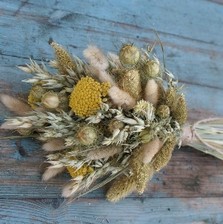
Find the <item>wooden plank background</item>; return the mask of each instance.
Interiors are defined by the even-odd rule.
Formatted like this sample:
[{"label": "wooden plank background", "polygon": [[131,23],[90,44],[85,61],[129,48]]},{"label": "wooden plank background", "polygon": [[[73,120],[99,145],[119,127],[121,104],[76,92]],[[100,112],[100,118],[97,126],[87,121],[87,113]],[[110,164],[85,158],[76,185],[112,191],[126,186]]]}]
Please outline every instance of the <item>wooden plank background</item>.
[{"label": "wooden plank background", "polygon": [[[181,83],[185,84],[185,91],[193,120],[213,114],[223,116],[223,0],[217,0],[128,0],[81,0],[28,0],[24,1],[12,0],[0,0],[0,91],[6,93],[13,93],[22,94],[27,92],[30,86],[20,81],[28,76],[17,69],[17,65],[28,63],[29,56],[39,61],[45,61],[53,57],[53,53],[46,41],[51,37],[67,47],[69,51],[82,57],[82,51],[88,44],[95,43],[106,51],[116,51],[124,41],[133,42],[142,48],[151,43],[156,39],[152,28],[157,30],[165,48],[166,66],[177,76]],[[139,196],[135,194],[116,204],[109,203],[104,199],[105,188],[92,193],[69,205],[60,196],[61,187],[69,178],[65,175],[45,183],[40,180],[43,169],[44,154],[39,143],[30,139],[26,140],[0,140],[0,223],[81,223],[85,224],[94,223],[119,223],[125,224],[129,223],[198,224],[223,224],[223,162],[210,156],[201,153],[191,148],[186,147],[175,151],[173,158],[169,165],[152,179],[145,194]],[[10,113],[0,104],[0,115],[1,123]],[[1,130],[0,135],[5,136],[11,134]],[[161,52],[157,49],[157,55],[161,58]]]}]

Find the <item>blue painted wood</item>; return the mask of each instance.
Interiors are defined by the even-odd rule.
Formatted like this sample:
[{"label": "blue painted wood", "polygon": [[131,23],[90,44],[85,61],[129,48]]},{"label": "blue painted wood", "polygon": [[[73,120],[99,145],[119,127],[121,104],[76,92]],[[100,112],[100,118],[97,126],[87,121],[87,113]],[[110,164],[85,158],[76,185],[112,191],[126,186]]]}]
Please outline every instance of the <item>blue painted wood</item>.
[{"label": "blue painted wood", "polygon": [[[53,37],[56,41],[68,47],[69,51],[80,56],[87,44],[95,43],[106,51],[117,51],[124,41],[133,42],[141,47],[153,43],[156,37],[152,29],[155,28],[158,32],[165,48],[166,64],[185,86],[185,91],[190,108],[201,113],[194,113],[193,118],[197,119],[210,113],[223,114],[223,106],[222,102],[223,92],[223,4],[221,0],[208,1],[196,0],[164,0],[118,1],[88,0],[84,1],[76,0],[38,0],[17,1],[11,0],[0,0],[0,92],[7,92],[26,93],[30,86],[20,81],[28,76],[17,69],[16,65],[27,63],[29,57],[45,61],[53,57],[53,51],[47,43],[49,37]],[[41,173],[43,169],[44,154],[40,148],[40,143],[30,140],[14,141],[0,141],[0,223],[166,223],[203,223],[223,223],[222,209],[223,205],[223,162],[189,148],[185,148],[175,152],[172,160],[166,168],[154,177],[144,195],[140,196],[134,194],[123,201],[115,205],[107,203],[104,198],[105,189],[99,190],[88,195],[74,203],[69,207],[61,205],[60,192],[63,185],[68,179],[66,174],[46,183],[41,182]],[[0,121],[11,114],[0,104]],[[159,58],[163,57],[158,47],[156,53]],[[0,131],[0,136],[4,136],[10,133]]]},{"label": "blue painted wood", "polygon": [[213,223],[220,224],[223,222],[222,205],[222,198],[211,198],[201,199],[203,198],[190,199],[186,198],[178,199],[167,198],[163,199],[149,199],[135,198],[133,199],[127,199],[116,204],[109,203],[101,199],[81,199],[72,204],[68,204],[58,199],[23,200],[0,200],[0,204],[1,208],[0,213],[1,220],[0,223],[16,223],[20,224],[39,223],[43,223],[90,224],[115,224],[120,223],[125,224],[136,223],[145,224],[152,223],[171,224],[175,223],[186,224],[206,224]]}]

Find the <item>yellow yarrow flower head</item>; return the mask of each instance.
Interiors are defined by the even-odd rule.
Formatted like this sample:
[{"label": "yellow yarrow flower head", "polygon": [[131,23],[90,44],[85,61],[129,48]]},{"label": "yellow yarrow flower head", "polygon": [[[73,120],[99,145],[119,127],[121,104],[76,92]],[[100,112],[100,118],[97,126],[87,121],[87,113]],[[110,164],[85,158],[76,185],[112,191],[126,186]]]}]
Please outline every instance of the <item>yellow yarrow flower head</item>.
[{"label": "yellow yarrow flower head", "polygon": [[77,84],[74,88],[70,96],[70,98],[69,105],[77,116],[84,117],[90,116],[96,114],[99,109],[102,102],[102,97],[106,96],[110,87],[110,84],[106,82],[102,84],[96,81],[92,78],[87,76],[80,79]]}]

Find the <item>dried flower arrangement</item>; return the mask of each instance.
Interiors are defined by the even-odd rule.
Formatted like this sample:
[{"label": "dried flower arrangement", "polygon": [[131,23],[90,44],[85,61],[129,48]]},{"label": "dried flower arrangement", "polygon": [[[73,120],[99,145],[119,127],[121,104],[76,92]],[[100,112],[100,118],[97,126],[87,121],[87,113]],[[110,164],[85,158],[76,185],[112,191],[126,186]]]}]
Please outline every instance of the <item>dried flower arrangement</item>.
[{"label": "dried flower arrangement", "polygon": [[[50,61],[49,66],[58,70],[55,75],[43,64],[39,65],[33,60],[25,66],[18,66],[21,70],[32,75],[24,81],[33,84],[26,103],[11,96],[3,94],[0,97],[2,103],[10,110],[19,115],[6,120],[1,126],[2,129],[15,130],[24,137],[31,136],[45,143],[42,148],[49,153],[46,161],[49,165],[42,178],[46,181],[62,172],[69,172],[71,179],[63,189],[62,196],[68,198],[77,198],[112,181],[106,196],[109,201],[116,202],[134,191],[142,194],[146,188],[146,184],[152,177],[154,173],[162,169],[170,160],[175,146],[181,143],[183,127],[187,119],[187,108],[184,96],[174,77],[156,57],[152,49],[140,49],[132,44],[124,44],[117,55],[109,52],[106,57],[101,50],[95,46],[89,46],[83,53],[87,62],[72,56],[61,46],[50,39],[50,44],[55,52],[55,60]],[[201,144],[196,139],[196,143],[201,148]],[[191,139],[187,144],[193,146]],[[186,127],[187,133],[190,128]]]}]

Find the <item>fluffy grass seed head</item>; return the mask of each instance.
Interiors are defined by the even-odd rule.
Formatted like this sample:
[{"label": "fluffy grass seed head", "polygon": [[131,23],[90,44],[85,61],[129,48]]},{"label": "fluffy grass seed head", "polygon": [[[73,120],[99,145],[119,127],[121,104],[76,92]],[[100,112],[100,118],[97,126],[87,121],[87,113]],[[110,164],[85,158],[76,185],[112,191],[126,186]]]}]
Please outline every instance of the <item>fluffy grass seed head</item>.
[{"label": "fluffy grass seed head", "polygon": [[154,157],[151,163],[151,164],[155,171],[157,171],[157,172],[167,165],[172,156],[172,153],[177,142],[175,137],[170,137],[164,144],[160,150]]},{"label": "fluffy grass seed head", "polygon": [[58,63],[58,68],[60,72],[62,75],[66,75],[68,69],[70,70],[74,70],[76,69],[76,65],[71,55],[61,46],[55,42],[50,40],[50,44],[53,48],[55,52],[56,59]]},{"label": "fluffy grass seed head", "polygon": [[142,194],[144,191],[147,185],[147,183],[151,178],[154,172],[154,168],[147,164],[145,164],[141,161],[137,159],[137,156],[130,162],[129,167],[131,170],[132,171],[136,186],[136,189],[139,194]]},{"label": "fluffy grass seed head", "polygon": [[132,44],[127,44],[125,45],[120,49],[119,56],[120,61],[123,66],[128,68],[132,67],[137,64],[140,58],[140,53],[139,49]]},{"label": "fluffy grass seed head", "polygon": [[117,202],[123,198],[124,198],[130,194],[135,190],[135,181],[133,176],[129,177],[124,175],[117,179],[116,181],[116,178],[107,192],[106,196],[108,201],[113,202]]},{"label": "fluffy grass seed head", "polygon": [[42,96],[48,91],[45,89],[40,85],[34,85],[31,89],[28,96],[28,104],[33,108],[31,109],[36,109],[38,103],[41,103]]},{"label": "fluffy grass seed head", "polygon": [[70,96],[69,106],[71,107],[73,111],[77,116],[84,117],[90,116],[96,114],[99,109],[102,102],[102,97],[106,96],[109,88],[110,88],[110,84],[108,83],[103,83],[101,84],[90,77],[84,77],[79,80],[77,84],[74,88]]}]

